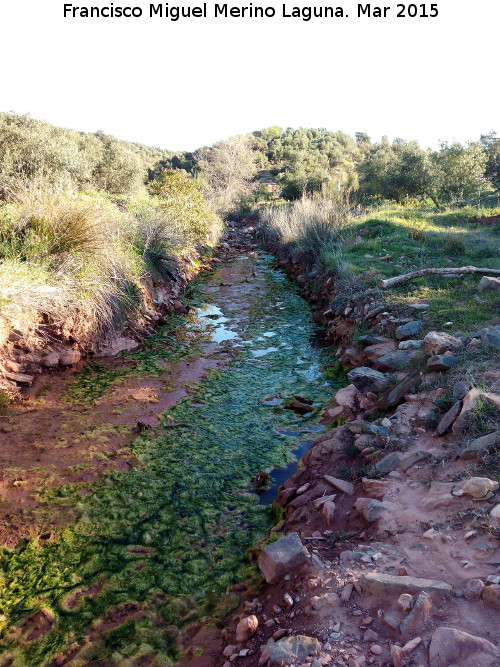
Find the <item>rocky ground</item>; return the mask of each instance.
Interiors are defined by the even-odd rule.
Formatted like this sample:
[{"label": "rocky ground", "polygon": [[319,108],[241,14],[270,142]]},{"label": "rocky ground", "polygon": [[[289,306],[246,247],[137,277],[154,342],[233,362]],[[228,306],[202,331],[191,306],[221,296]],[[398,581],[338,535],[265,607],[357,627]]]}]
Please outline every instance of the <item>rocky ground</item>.
[{"label": "rocky ground", "polygon": [[[262,550],[258,563],[266,585],[256,598],[251,597],[227,625],[223,652],[216,665],[350,666],[381,665],[432,667],[492,667],[500,665],[500,506],[498,458],[493,452],[500,443],[500,326],[488,326],[470,335],[431,331],[422,337],[426,303],[412,303],[413,313],[391,313],[379,295],[336,296],[333,276],[322,277],[320,287],[282,259],[280,264],[291,272],[316,307],[316,319],[326,325],[330,342],[338,346],[337,355],[350,384],[338,391],[326,408],[323,423],[328,426],[301,461],[298,472],[282,486],[275,504],[282,510],[282,520],[272,529],[276,540]],[[500,280],[483,278],[479,289],[499,289]],[[354,339],[355,329],[370,331]]]}]

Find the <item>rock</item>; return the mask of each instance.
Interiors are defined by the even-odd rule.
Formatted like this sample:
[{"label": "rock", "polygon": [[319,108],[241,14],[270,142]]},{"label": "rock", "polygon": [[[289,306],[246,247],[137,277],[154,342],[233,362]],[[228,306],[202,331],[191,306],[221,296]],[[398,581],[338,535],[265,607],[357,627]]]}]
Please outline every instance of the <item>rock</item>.
[{"label": "rock", "polygon": [[408,576],[399,576],[386,574],[375,572],[371,572],[364,575],[359,581],[362,590],[374,595],[385,597],[392,595],[399,595],[406,593],[411,595],[418,594],[423,591],[432,594],[448,596],[452,593],[452,587],[442,581],[436,580],[430,580]]},{"label": "rock", "polygon": [[488,521],[489,525],[493,527],[500,528],[500,504],[497,504],[491,511],[489,515],[489,519]]},{"label": "rock", "polygon": [[402,325],[397,327],[395,332],[395,336],[397,340],[405,340],[413,337],[414,336],[418,335],[422,328],[423,324],[423,320],[414,320]]},{"label": "rock", "polygon": [[400,462],[400,467],[403,472],[405,472],[411,468],[414,465],[420,461],[430,458],[430,453],[424,450],[420,450],[411,454],[404,458]]},{"label": "rock", "polygon": [[481,342],[483,347],[487,348],[500,349],[500,326],[489,326],[491,327],[486,327],[481,330]]},{"label": "rock", "polygon": [[400,631],[404,638],[408,638],[410,636],[415,634],[415,632],[420,631],[431,618],[433,603],[431,596],[426,591],[422,591],[417,597],[411,611],[402,621],[400,625]]},{"label": "rock", "polygon": [[466,381],[459,381],[454,384],[453,389],[453,398],[457,401],[461,401],[472,387],[470,383]]},{"label": "rock", "polygon": [[454,483],[440,482],[432,482],[428,492],[420,502],[420,508],[428,510],[433,510],[440,507],[446,507],[455,503],[456,499],[452,494],[452,490],[455,485]]},{"label": "rock", "polygon": [[478,284],[477,289],[479,293],[490,291],[500,291],[500,278],[485,276],[483,276]]},{"label": "rock", "polygon": [[400,460],[399,456],[396,452],[392,452],[379,461],[375,464],[375,468],[378,474],[385,476],[394,470],[399,466]]},{"label": "rock", "polygon": [[482,580],[475,578],[477,579],[471,579],[467,581],[463,589],[464,598],[470,601],[479,600],[485,586]]},{"label": "rock", "polygon": [[399,596],[398,601],[398,606],[400,610],[407,612],[411,610],[413,606],[414,600],[413,596],[407,593],[404,593]]},{"label": "rock", "polygon": [[223,656],[228,657],[236,653],[237,651],[238,650],[236,645],[229,645],[227,646],[226,646],[223,652]]},{"label": "rock", "polygon": [[429,667],[449,667],[453,666],[460,667],[498,667],[500,655],[500,651],[490,642],[484,639],[454,628],[440,627],[433,633],[429,648]]},{"label": "rock", "polygon": [[491,497],[491,494],[498,489],[500,485],[499,483],[488,478],[478,477],[473,477],[460,482],[453,488],[452,493],[454,495],[461,495],[465,494],[477,499],[485,499]]},{"label": "rock", "polygon": [[315,610],[319,610],[325,607],[330,608],[334,606],[336,607],[340,606],[341,602],[340,598],[337,594],[332,591],[328,591],[327,593],[321,595],[313,596],[311,599],[311,605]]},{"label": "rock", "polygon": [[382,649],[380,645],[374,644],[370,647],[370,652],[374,654],[375,655],[381,655],[382,653]]},{"label": "rock", "polygon": [[244,618],[237,624],[236,631],[236,641],[240,643],[248,640],[257,631],[259,623],[257,618],[254,614]]},{"label": "rock", "polygon": [[335,514],[335,503],[332,501],[326,501],[322,506],[322,515],[325,521],[328,526],[332,524]]},{"label": "rock", "polygon": [[11,380],[20,384],[26,384],[31,385],[34,379],[34,377],[30,375],[26,374],[9,372],[5,372],[4,374],[7,379]]},{"label": "rock", "polygon": [[366,642],[371,642],[376,641],[379,637],[378,633],[370,629],[367,629],[364,634],[363,637],[363,641]]},{"label": "rock", "polygon": [[459,457],[466,460],[476,458],[482,454],[487,452],[491,449],[495,448],[495,446],[500,445],[500,429],[494,432],[469,441],[461,450],[459,454]]},{"label": "rock", "polygon": [[371,335],[362,335],[357,340],[365,346],[369,346],[389,342],[389,339],[383,337],[379,337]]},{"label": "rock", "polygon": [[448,430],[455,421],[459,415],[462,408],[462,404],[461,400],[457,400],[454,404],[443,416],[440,420],[436,430],[437,435],[441,436]]},{"label": "rock", "polygon": [[433,540],[440,535],[439,531],[435,530],[434,528],[430,528],[430,529],[424,532],[422,536],[424,539]]},{"label": "rock", "polygon": [[114,356],[123,351],[130,351],[135,349],[139,347],[139,343],[135,339],[123,337],[119,337],[109,342],[104,348],[103,347],[97,356]]},{"label": "rock", "polygon": [[59,364],[59,353],[55,351],[49,353],[41,359],[41,364],[45,367],[49,368],[53,367],[57,367]]},{"label": "rock", "polygon": [[394,371],[402,369],[403,367],[407,365],[414,354],[414,352],[410,350],[395,350],[380,357],[374,362],[373,362],[376,369],[382,371]]},{"label": "rock", "polygon": [[371,498],[358,498],[355,503],[355,508],[367,521],[372,522],[378,519],[384,509],[386,508],[386,504],[375,499]]},{"label": "rock", "polygon": [[294,532],[274,542],[263,549],[259,558],[259,567],[267,583],[275,583],[281,579],[290,572],[300,567],[307,561],[308,553],[304,547],[297,533]]},{"label": "rock", "polygon": [[459,358],[453,355],[444,354],[442,355],[435,355],[429,358],[426,365],[430,371],[437,372],[446,371],[453,367],[459,363]]},{"label": "rock", "polygon": [[407,340],[401,341],[398,345],[398,349],[403,350],[417,350],[422,348],[423,346],[423,340],[416,339],[414,340]]},{"label": "rock", "polygon": [[462,343],[461,339],[455,337],[445,332],[430,331],[424,338],[423,343],[424,350],[427,356],[440,355],[447,351],[456,351],[462,347]]},{"label": "rock", "polygon": [[266,648],[271,662],[280,665],[285,665],[295,659],[303,659],[318,653],[321,649],[321,643],[316,639],[311,637],[300,635],[285,637],[274,643],[268,644]]},{"label": "rock", "polygon": [[[316,510],[320,509],[323,505],[324,504],[329,501],[333,501],[336,498],[337,494],[330,494],[332,495],[322,496],[314,501],[314,507]],[[320,533],[319,536],[321,535]]]},{"label": "rock", "polygon": [[324,475],[323,478],[330,484],[335,488],[349,495],[353,495],[354,491],[354,485],[351,483],[345,480],[335,478],[329,475]]},{"label": "rock", "polygon": [[358,392],[357,388],[352,384],[339,390],[335,395],[335,400],[340,406],[352,408],[355,407],[355,399]]},{"label": "rock", "polygon": [[372,392],[377,393],[382,391],[389,385],[389,379],[382,373],[366,366],[361,366],[350,371],[347,375],[350,382],[361,392]]},{"label": "rock", "polygon": [[500,610],[500,585],[496,584],[491,584],[483,588],[482,594],[482,598],[484,603],[488,606],[496,610]]},{"label": "rock", "polygon": [[406,643],[403,647],[400,647],[395,645],[391,645],[391,656],[393,663],[393,667],[403,667],[403,660],[422,642],[421,637],[415,637],[415,638]]},{"label": "rock", "polygon": [[364,492],[366,493],[368,497],[373,498],[380,500],[384,497],[387,490],[388,482],[387,480],[373,479],[366,478],[362,478],[362,483]]},{"label": "rock", "polygon": [[410,374],[393,388],[386,391],[382,397],[377,402],[375,407],[379,410],[385,410],[391,407],[398,405],[407,393],[421,382],[421,374],[419,371],[415,371]]},{"label": "rock", "polygon": [[59,360],[60,364],[64,366],[67,366],[75,364],[79,362],[81,358],[81,354],[78,350],[72,349],[68,349],[61,352]]}]

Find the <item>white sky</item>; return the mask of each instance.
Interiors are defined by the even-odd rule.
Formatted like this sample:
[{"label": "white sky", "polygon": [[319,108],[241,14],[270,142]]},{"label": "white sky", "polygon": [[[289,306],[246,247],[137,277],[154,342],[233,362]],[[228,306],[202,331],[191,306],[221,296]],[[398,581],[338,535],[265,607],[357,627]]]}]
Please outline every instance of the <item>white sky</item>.
[{"label": "white sky", "polygon": [[[356,18],[357,3],[350,0],[335,0],[317,5],[340,4],[350,16],[346,19],[314,19],[309,22],[280,18],[282,3],[255,0],[253,4],[277,7],[275,19],[212,19],[214,2],[208,2],[208,19],[182,19],[175,23],[160,17],[148,18],[149,3],[141,0],[115,0],[114,4],[142,6],[145,16],[139,19],[63,19],[63,0],[2,0],[0,7],[0,55],[3,70],[0,81],[0,110],[25,113],[60,126],[87,131],[101,130],[121,138],[176,150],[191,150],[225,137],[274,125],[298,127],[322,127],[349,132],[364,131],[377,140],[385,133],[390,137],[417,138],[425,145],[434,145],[441,139],[473,140],[492,129],[500,133],[500,92],[497,69],[500,26],[500,2],[496,0],[438,0],[438,19],[396,18],[396,3],[386,2],[392,8],[391,19]],[[102,6],[112,4],[104,0],[74,0],[76,6]],[[287,3],[287,7],[306,5],[297,1]]]}]

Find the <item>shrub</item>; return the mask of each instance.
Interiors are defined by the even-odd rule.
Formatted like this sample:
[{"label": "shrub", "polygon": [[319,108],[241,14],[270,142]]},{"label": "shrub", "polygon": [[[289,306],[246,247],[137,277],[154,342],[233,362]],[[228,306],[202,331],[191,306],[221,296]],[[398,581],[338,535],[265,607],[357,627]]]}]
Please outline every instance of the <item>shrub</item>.
[{"label": "shrub", "polygon": [[348,212],[347,201],[343,198],[329,199],[321,197],[303,197],[294,203],[263,209],[261,216],[261,230],[266,240],[273,242],[287,249],[294,258],[302,261],[309,267],[315,266],[319,267],[324,266],[326,257],[338,256],[339,251],[338,244],[341,232],[347,222]]}]

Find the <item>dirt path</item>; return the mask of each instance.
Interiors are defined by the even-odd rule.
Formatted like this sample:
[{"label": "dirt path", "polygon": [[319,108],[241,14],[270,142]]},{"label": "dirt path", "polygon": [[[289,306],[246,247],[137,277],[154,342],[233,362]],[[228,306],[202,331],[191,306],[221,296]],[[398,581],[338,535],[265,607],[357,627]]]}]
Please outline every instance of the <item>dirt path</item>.
[{"label": "dirt path", "polygon": [[[247,561],[246,552],[272,524],[269,507],[259,503],[251,484],[256,473],[294,465],[292,449],[305,450],[318,429],[316,412],[333,389],[321,378],[322,353],[309,342],[315,331],[309,309],[281,273],[271,268],[270,259],[243,242],[203,285],[198,306],[173,331],[169,325],[157,332],[138,352],[40,380],[25,401],[2,418],[0,429],[1,471],[0,542],[14,550],[2,553],[1,665],[89,664],[122,665],[167,664],[178,659],[184,645],[184,664],[202,664],[221,644],[207,628],[208,619],[221,619],[239,604],[238,593],[228,589],[234,582],[256,578],[256,568]],[[285,408],[297,395],[310,410],[304,417]]]}]

